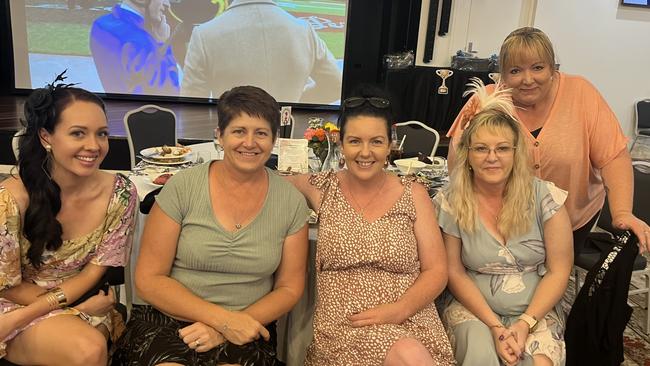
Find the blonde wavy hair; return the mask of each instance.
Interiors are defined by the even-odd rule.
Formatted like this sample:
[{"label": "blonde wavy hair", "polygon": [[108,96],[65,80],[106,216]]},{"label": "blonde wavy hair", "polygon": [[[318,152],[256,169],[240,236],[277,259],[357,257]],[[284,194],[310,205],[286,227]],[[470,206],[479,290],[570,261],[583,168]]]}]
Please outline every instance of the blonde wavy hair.
[{"label": "blonde wavy hair", "polygon": [[515,147],[513,159],[513,168],[507,180],[503,197],[503,207],[497,219],[497,227],[500,233],[507,239],[527,232],[532,224],[534,203],[534,194],[532,186],[533,176],[529,166],[528,153],[525,139],[518,122],[513,116],[512,102],[506,89],[488,96],[482,82],[475,80],[469,93],[475,94],[480,100],[479,104],[483,108],[470,119],[468,126],[463,132],[456,150],[457,164],[450,177],[450,183],[444,191],[445,197],[453,210],[457,221],[461,229],[471,233],[476,229],[478,212],[474,188],[473,172],[470,168],[468,157],[473,135],[482,130],[501,136],[510,131],[514,137],[513,146]]}]

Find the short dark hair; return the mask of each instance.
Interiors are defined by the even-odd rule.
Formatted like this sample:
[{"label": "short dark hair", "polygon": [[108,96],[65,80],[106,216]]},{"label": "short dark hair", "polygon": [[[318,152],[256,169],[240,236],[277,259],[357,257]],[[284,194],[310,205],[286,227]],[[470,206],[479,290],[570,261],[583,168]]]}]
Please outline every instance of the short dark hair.
[{"label": "short dark hair", "polygon": [[368,117],[375,117],[383,119],[386,124],[386,130],[389,141],[391,138],[391,127],[394,121],[394,117],[389,95],[381,89],[372,85],[364,84],[355,88],[347,100],[351,98],[380,98],[389,101],[388,105],[382,109],[374,106],[368,102],[356,107],[349,108],[345,106],[345,99],[341,106],[341,113],[338,122],[340,130],[341,140],[345,135],[346,125],[349,119],[351,118],[363,116]]},{"label": "short dark hair", "polygon": [[252,117],[257,117],[267,121],[270,125],[273,137],[275,140],[280,124],[280,106],[272,96],[262,89],[254,86],[237,86],[223,93],[220,97],[217,104],[218,126],[221,134],[223,133],[232,120],[244,113]]}]

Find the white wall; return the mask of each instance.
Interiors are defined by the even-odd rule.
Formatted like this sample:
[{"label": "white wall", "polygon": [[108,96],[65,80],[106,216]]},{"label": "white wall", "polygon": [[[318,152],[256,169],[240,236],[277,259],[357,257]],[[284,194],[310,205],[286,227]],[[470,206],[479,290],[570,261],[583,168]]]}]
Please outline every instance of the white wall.
[{"label": "white wall", "polygon": [[[423,63],[424,48],[430,0],[423,0],[422,5],[416,62],[418,66],[448,67],[451,62],[451,58],[459,50],[467,50],[468,43],[472,42],[477,57],[488,57],[493,54],[498,54],[501,43],[510,32],[520,26],[532,24],[527,22],[523,14],[527,14],[528,5],[532,0],[498,0],[499,8],[497,13],[494,8],[495,0],[453,0],[449,32],[444,38],[436,35],[433,58],[429,63]],[[438,8],[442,6],[441,0]]]},{"label": "white wall", "polygon": [[467,42],[472,41],[479,57],[486,57],[497,52],[501,42],[510,31],[525,25],[534,25],[548,34],[554,45],[562,71],[584,76],[598,88],[615,112],[626,135],[633,136],[634,122],[633,104],[635,100],[650,97],[650,9],[619,6],[620,0],[459,0],[453,2],[450,32],[445,38],[436,37],[433,61],[425,65],[422,61],[428,12],[429,0],[423,0],[416,60],[417,66],[449,66],[451,56],[459,49],[465,49]]}]

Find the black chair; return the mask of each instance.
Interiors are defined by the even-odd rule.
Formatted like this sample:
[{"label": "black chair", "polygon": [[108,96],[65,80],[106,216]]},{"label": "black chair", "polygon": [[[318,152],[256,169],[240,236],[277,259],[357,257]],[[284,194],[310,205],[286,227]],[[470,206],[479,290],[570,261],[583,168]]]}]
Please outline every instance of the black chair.
[{"label": "black chair", "polygon": [[127,112],[124,118],[124,123],[127,134],[131,164],[132,169],[140,160],[138,155],[142,149],[164,145],[175,146],[177,142],[176,127],[176,118],[175,114],[172,110],[149,104]]},{"label": "black chair", "polygon": [[635,103],[635,136],[634,141],[630,149],[631,152],[639,137],[642,136],[650,137],[650,98],[640,100]]},{"label": "black chair", "polygon": [[418,156],[418,153],[433,157],[437,149],[440,139],[439,133],[434,129],[418,121],[399,122],[395,124],[399,141],[398,140],[398,145],[405,135],[402,157],[413,157]]},{"label": "black chair", "polygon": [[[634,173],[634,206],[633,211],[636,216],[647,223],[650,222],[650,162],[633,161]],[[633,264],[633,269],[632,276],[639,275],[644,277],[644,286],[629,291],[629,296],[633,295],[644,294],[645,299],[646,319],[644,330],[646,334],[650,334],[650,268],[647,268],[647,261],[644,256],[638,255]],[[599,260],[603,252],[602,244],[598,245],[585,245],[585,247],[574,259],[574,265],[588,272]],[[597,226],[608,234],[611,240],[612,235],[621,233],[620,230],[612,226],[612,220],[607,200],[606,200],[597,223]],[[590,233],[587,243],[605,243],[608,237],[603,237],[602,233]],[[577,294],[580,287],[579,272],[576,267],[575,274],[575,288]]]}]

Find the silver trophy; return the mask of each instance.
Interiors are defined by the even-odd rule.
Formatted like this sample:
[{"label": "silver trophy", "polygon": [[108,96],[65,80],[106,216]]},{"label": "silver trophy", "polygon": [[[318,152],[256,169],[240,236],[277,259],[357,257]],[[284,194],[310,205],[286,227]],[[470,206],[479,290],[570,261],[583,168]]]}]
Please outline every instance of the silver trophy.
[{"label": "silver trophy", "polygon": [[488,77],[492,80],[497,84],[499,84],[500,78],[501,78],[501,74],[499,73],[490,73],[489,72]]},{"label": "silver trophy", "polygon": [[452,70],[446,69],[438,69],[437,71],[436,69],[436,74],[442,79],[442,83],[440,87],[438,89],[438,94],[448,94],[448,88],[446,85],[446,79],[452,76],[454,72]]}]

